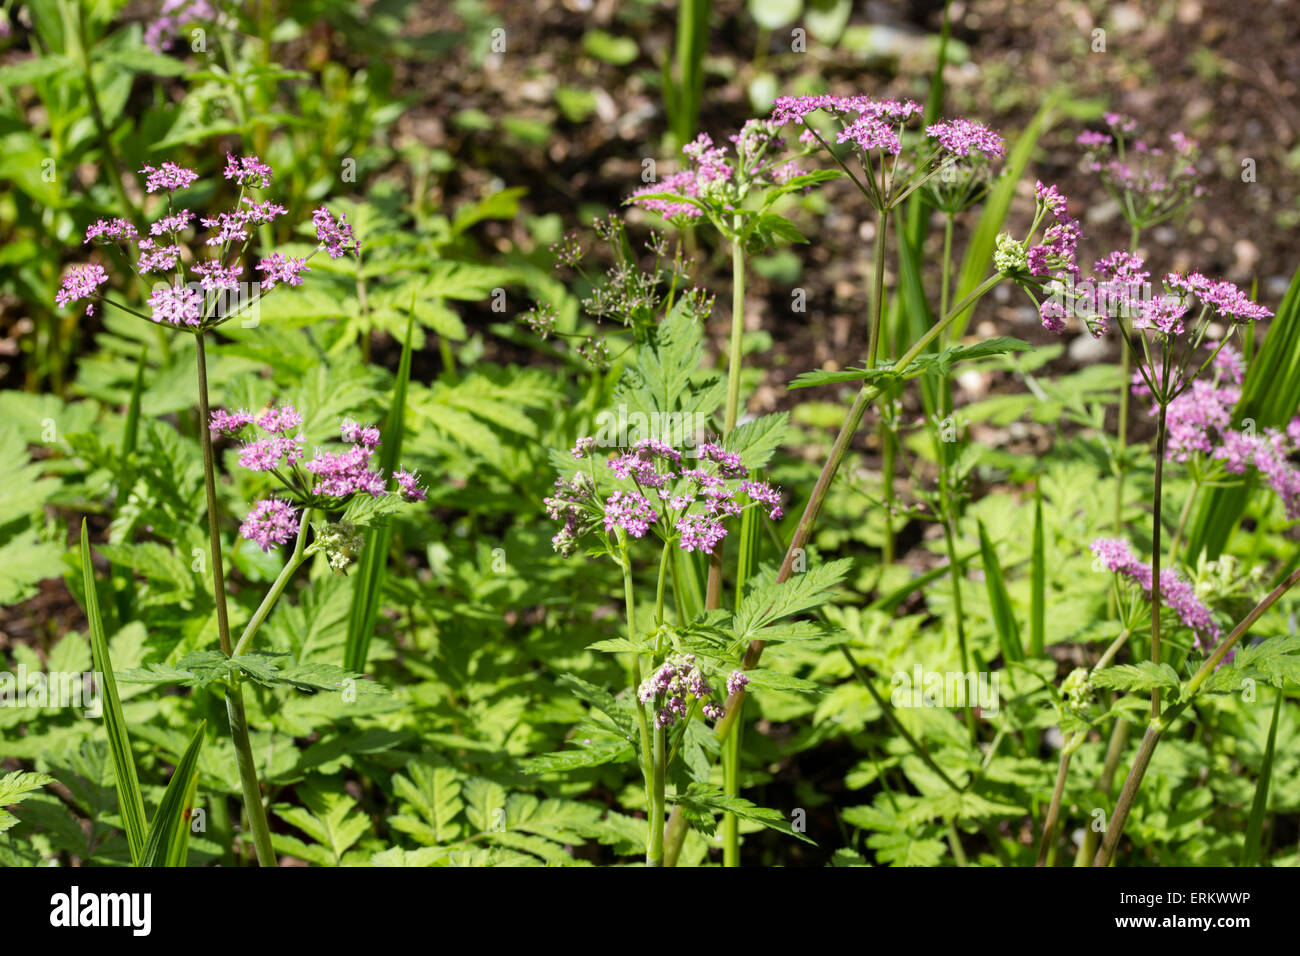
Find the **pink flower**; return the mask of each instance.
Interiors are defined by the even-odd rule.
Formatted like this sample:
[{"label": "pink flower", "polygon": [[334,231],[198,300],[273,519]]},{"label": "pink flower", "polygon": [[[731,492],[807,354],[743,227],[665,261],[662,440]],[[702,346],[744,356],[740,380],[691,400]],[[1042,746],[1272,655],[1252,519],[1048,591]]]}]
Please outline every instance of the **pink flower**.
[{"label": "pink flower", "polygon": [[611,532],[618,528],[622,528],[633,537],[639,538],[645,535],[650,525],[658,520],[658,515],[645,496],[636,492],[628,492],[619,490],[612,493],[605,503],[604,524],[606,532]]},{"label": "pink flower", "polygon": [[302,284],[301,272],[310,271],[306,264],[306,259],[289,257],[278,252],[274,252],[260,261],[257,266],[258,270],[267,273],[259,285],[263,292],[268,291],[280,283],[297,286]]},{"label": "pink flower", "polygon": [[1178,273],[1169,273],[1164,281],[1168,288],[1187,294],[1194,294],[1205,306],[1213,308],[1217,315],[1229,318],[1238,322],[1270,318],[1274,313],[1252,301],[1246,293],[1230,282],[1211,280],[1197,271],[1184,276]]},{"label": "pink flower", "polygon": [[145,187],[147,193],[154,193],[161,189],[171,192],[188,187],[198,179],[198,173],[171,162],[165,162],[157,168],[146,164],[139,172],[147,177]]},{"label": "pink flower", "polygon": [[876,115],[863,115],[838,132],[836,139],[838,143],[851,142],[859,149],[865,152],[879,150],[890,155],[897,155],[901,149],[901,141],[896,127],[886,122]]},{"label": "pink flower", "polygon": [[1037,180],[1035,187],[1035,193],[1037,202],[1054,215],[1059,221],[1064,222],[1068,221],[1068,204],[1066,199],[1055,185],[1049,186]]},{"label": "pink flower", "polygon": [[275,436],[246,443],[240,450],[239,461],[241,466],[255,472],[271,472],[283,466],[291,466],[302,460],[304,454],[301,441],[297,439]]},{"label": "pink flower", "polygon": [[229,242],[240,243],[248,240],[247,219],[239,210],[232,212],[219,213],[215,218],[204,218],[200,220],[202,225],[214,234],[205,241],[208,246],[218,246]]},{"label": "pink flower", "polygon": [[778,521],[783,515],[783,510],[781,504],[780,492],[765,482],[755,481],[745,481],[740,484],[740,491],[744,493],[754,502],[765,505],[769,508],[769,519]]},{"label": "pink flower", "polygon": [[210,430],[214,433],[230,436],[237,433],[254,422],[254,416],[247,411],[242,409],[232,413],[222,409],[212,411],[210,418]]},{"label": "pink flower", "polygon": [[298,533],[298,523],[296,510],[287,502],[272,497],[257,502],[240,527],[240,532],[243,537],[256,543],[266,552],[291,540]]},{"label": "pink flower", "polygon": [[274,221],[279,216],[286,214],[287,210],[284,206],[269,201],[257,202],[245,196],[242,202],[244,208],[238,210],[235,214],[240,216],[245,222],[257,225],[268,224]]},{"label": "pink flower", "polygon": [[150,298],[151,316],[155,322],[166,323],[178,327],[182,325],[197,326],[201,323],[203,302],[203,295],[196,290],[182,285],[173,285],[155,289]]},{"label": "pink flower", "polygon": [[381,436],[378,428],[371,426],[363,426],[359,423],[349,418],[344,418],[340,425],[340,434],[343,441],[352,444],[360,444],[368,448],[377,447],[381,442]]},{"label": "pink flower", "polygon": [[364,492],[374,497],[382,497],[387,493],[386,482],[381,474],[368,468],[374,449],[361,445],[354,445],[342,452],[325,452],[317,450],[314,457],[304,466],[306,470],[318,476],[312,494],[335,498],[346,498],[354,494]]},{"label": "pink flower", "polygon": [[393,476],[399,486],[401,496],[408,501],[426,501],[426,493],[419,483],[419,477],[417,473],[407,471],[400,468]]},{"label": "pink flower", "polygon": [[303,417],[296,410],[293,405],[288,403],[278,406],[272,406],[257,417],[256,424],[262,429],[273,434],[282,435],[290,431],[301,427],[303,423]]},{"label": "pink flower", "polygon": [[961,118],[928,126],[925,135],[934,139],[946,150],[959,156],[967,156],[973,149],[990,157],[1002,157],[1005,153],[1005,144],[1002,137],[981,124]]},{"label": "pink flower", "polygon": [[331,259],[337,259],[356,252],[360,249],[350,225],[341,213],[337,221],[326,207],[320,207],[313,214],[313,221],[321,248],[325,249]]},{"label": "pink flower", "polygon": [[174,269],[180,261],[182,253],[181,247],[177,245],[158,245],[152,238],[143,238],[137,243],[140,254],[137,265],[138,271],[143,274],[168,271]]},{"label": "pink flower", "polygon": [[133,224],[123,219],[117,218],[108,221],[101,219],[92,224],[86,231],[84,243],[95,241],[103,243],[135,241],[139,236]]},{"label": "pink flower", "polygon": [[239,288],[239,278],[242,270],[238,265],[224,266],[219,260],[213,259],[197,261],[193,266],[193,271],[201,276],[200,284],[203,289],[211,291],[219,289],[235,290]]},{"label": "pink flower", "polygon": [[[55,296],[55,301],[59,308],[65,308],[74,302],[84,299],[92,299],[98,295],[98,288],[108,282],[108,277],[102,266],[93,263],[72,267],[64,276],[59,290]],[[87,305],[85,312],[89,316],[93,311],[93,302]]]},{"label": "pink flower", "polygon": [[686,514],[679,519],[676,528],[680,538],[680,549],[689,552],[698,550],[711,555],[714,547],[725,538],[727,531],[720,521],[707,515],[695,514]]},{"label": "pink flower", "polygon": [[189,223],[194,217],[194,213],[186,209],[182,209],[170,215],[161,218],[153,223],[150,228],[150,235],[157,237],[161,236],[165,233],[176,233],[188,227]]},{"label": "pink flower", "polygon": [[[1215,622],[1211,611],[1198,598],[1193,587],[1173,568],[1166,568],[1161,571],[1160,590],[1166,605],[1175,612],[1183,624],[1197,635],[1197,644],[1207,655],[1221,635],[1221,630]],[[1141,561],[1135,556],[1126,540],[1099,538],[1092,543],[1091,549],[1105,569],[1120,575],[1137,585],[1150,600],[1152,590],[1152,570],[1149,564]]]},{"label": "pink flower", "polygon": [[228,153],[224,175],[226,179],[232,180],[241,187],[256,188],[264,188],[272,184],[273,177],[273,171],[268,165],[259,160],[257,156],[237,157]]}]

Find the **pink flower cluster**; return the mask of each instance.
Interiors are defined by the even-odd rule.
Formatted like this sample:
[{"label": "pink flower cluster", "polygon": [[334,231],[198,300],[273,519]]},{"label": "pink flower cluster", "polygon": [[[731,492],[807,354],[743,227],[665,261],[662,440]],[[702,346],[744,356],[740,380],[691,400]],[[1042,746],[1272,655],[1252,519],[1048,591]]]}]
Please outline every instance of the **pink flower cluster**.
[{"label": "pink flower cluster", "polygon": [[360,247],[354,236],[352,228],[343,213],[336,219],[328,209],[322,206],[313,212],[313,220],[320,248],[324,249],[332,260],[359,252]]},{"label": "pink flower cluster", "polygon": [[[270,223],[287,212],[284,206],[242,195],[243,190],[263,188],[273,183],[274,171],[257,157],[228,155],[225,176],[241,187],[241,198],[234,208],[197,221],[209,234],[203,244],[216,249],[215,257],[188,253],[181,235],[193,227],[195,213],[187,209],[173,209],[169,195],[166,212],[150,224],[144,235],[125,219],[97,220],[86,229],[85,243],[137,244],[136,270],[142,275],[163,274],[168,278],[154,288],[149,300],[151,320],[178,328],[201,329],[208,321],[245,306],[252,297],[238,295],[245,267],[241,262],[255,228]],[[281,284],[300,286],[308,261],[273,251],[259,260],[255,268],[263,274],[258,287],[263,295]],[[75,266],[65,277],[55,302],[61,307],[83,298],[91,298],[107,278],[101,265]],[[336,220],[324,207],[313,216],[322,245],[334,258],[356,248],[355,240],[345,219]],[[139,172],[146,177],[145,188],[148,193],[185,189],[199,179],[196,172],[166,161],[157,167],[145,165]],[[216,293],[224,291],[235,293],[228,302]],[[185,274],[188,262],[192,277]]]},{"label": "pink flower cluster", "polygon": [[[1206,655],[1212,652],[1222,633],[1209,608],[1196,596],[1195,589],[1173,568],[1165,568],[1161,570],[1160,587],[1163,601],[1196,636],[1196,646]],[[1118,538],[1099,538],[1092,543],[1091,550],[1106,569],[1121,576],[1139,587],[1149,600],[1152,592],[1152,570],[1150,565],[1138,559],[1125,539]]]},{"label": "pink flower cluster", "polygon": [[[299,504],[328,511],[340,511],[355,494],[363,493],[382,498],[388,491],[386,476],[371,467],[372,454],[380,443],[379,429],[344,418],[339,430],[342,440],[350,447],[338,453],[316,449],[312,458],[306,461],[302,433],[303,417],[291,404],[272,405],[256,416],[246,410],[213,410],[208,427],[215,434],[239,438],[250,426],[265,434],[247,440],[239,447],[239,464],[252,471],[272,474]],[[288,530],[293,509],[277,499],[269,498],[258,502],[241,532],[267,550],[271,543],[282,543],[297,530],[296,525]],[[407,501],[427,500],[417,474],[403,469],[393,472],[398,494]]]},{"label": "pink flower cluster", "polygon": [[1230,282],[1212,280],[1198,272],[1192,272],[1185,276],[1170,272],[1165,279],[1165,287],[1171,291],[1181,293],[1184,299],[1189,295],[1194,295],[1205,308],[1213,309],[1215,314],[1236,322],[1252,321],[1270,318],[1274,315],[1270,310],[1252,301],[1248,294]]},{"label": "pink flower cluster", "polygon": [[273,548],[288,542],[297,534],[299,527],[297,512],[288,502],[273,497],[257,501],[239,528],[241,536],[258,544],[263,552],[268,552]]},{"label": "pink flower cluster", "polygon": [[[1152,295],[1149,288],[1150,275],[1140,257],[1124,251],[1117,251],[1093,263],[1094,276],[1082,280],[1074,260],[1078,236],[1076,223],[1071,223],[1069,237],[1063,240],[1058,233],[1052,247],[1037,255],[1038,246],[1028,252],[1031,274],[1042,274],[1043,263],[1066,268],[1049,288],[1055,294],[1039,308],[1043,326],[1057,334],[1066,331],[1065,317],[1072,312],[1083,317],[1094,337],[1105,333],[1112,317],[1130,317],[1133,330],[1147,330],[1169,337],[1183,336],[1193,301],[1199,300],[1201,308],[1194,321],[1198,330],[1211,314],[1240,323],[1269,317],[1274,313],[1251,300],[1247,294],[1230,282],[1212,280],[1197,272],[1187,274],[1169,273],[1164,278],[1164,293]],[[1045,234],[1045,246],[1052,233],[1050,227]]]},{"label": "pink flower cluster", "polygon": [[981,124],[961,118],[928,126],[925,134],[936,141],[944,150],[957,156],[966,157],[973,151],[992,157],[1002,157],[1005,153],[1005,143],[1002,137]]},{"label": "pink flower cluster", "polygon": [[[84,299],[95,299],[98,295],[98,288],[108,282],[108,277],[104,269],[99,264],[87,264],[72,267],[64,276],[60,288],[55,297],[56,304],[61,308],[65,308],[74,302]],[[89,315],[93,314],[94,304],[92,300],[85,308],[85,314]]]},{"label": "pink flower cluster", "polygon": [[[780,136],[778,124],[761,120],[749,120],[739,133],[730,137],[735,155],[728,154],[726,148],[715,146],[710,136],[702,134],[681,149],[688,163],[684,169],[638,189],[627,199],[670,220],[683,221],[700,218],[704,212],[694,203],[680,200],[692,199],[707,202],[720,202],[729,209],[742,199],[750,187],[784,183],[799,172],[797,164],[784,158],[785,140]],[[682,199],[646,198],[660,194],[671,194]]]},{"label": "pink flower cluster", "polygon": [[[753,505],[765,507],[770,518],[777,521],[783,515],[779,491],[763,481],[748,480],[748,472],[738,455],[712,443],[702,443],[698,450],[698,467],[683,467],[684,455],[672,446],[654,439],[638,440],[629,451],[606,460],[607,467],[619,480],[632,482],[635,488],[614,490],[604,501],[599,500],[593,479],[581,471],[569,479],[557,479],[553,495],[543,501],[549,517],[564,524],[551,541],[555,550],[568,557],[575,551],[581,534],[600,526],[607,535],[621,529],[632,537],[641,538],[655,525],[666,539],[675,539],[682,550],[710,553],[728,534],[724,521]],[[595,446],[594,438],[580,438],[571,453],[575,459],[588,458]],[[749,504],[742,504],[737,495],[744,496]]]},{"label": "pink flower cluster", "polygon": [[1128,194],[1129,201],[1121,204],[1127,215],[1133,215],[1144,224],[1161,220],[1191,198],[1205,194],[1195,166],[1200,154],[1198,143],[1178,131],[1168,136],[1170,150],[1150,144],[1140,139],[1130,141],[1128,136],[1138,128],[1135,120],[1116,113],[1106,113],[1104,119],[1111,132],[1086,131],[1077,136],[1076,143],[1085,149],[1085,167],[1098,174],[1109,191],[1119,195]]},{"label": "pink flower cluster", "polygon": [[670,728],[688,715],[688,697],[703,703],[702,712],[706,718],[717,720],[723,716],[723,710],[713,699],[712,689],[692,654],[672,654],[649,676],[643,680],[637,692],[641,705],[652,705],[656,710],[656,727]]},{"label": "pink flower cluster", "polygon": [[[879,100],[859,95],[849,96],[813,95],[777,97],[772,112],[772,120],[781,125],[792,123],[803,125],[808,114],[819,111],[842,117],[843,124],[835,139],[839,143],[850,142],[864,152],[878,151],[897,156],[902,150],[901,129],[908,121],[923,114],[922,108],[915,101]],[[991,157],[1002,157],[1006,150],[1002,137],[981,124],[962,118],[933,123],[925,129],[925,135],[944,151],[964,158],[975,152]],[[801,139],[813,141],[812,133],[805,132]]]},{"label": "pink flower cluster", "polygon": [[169,161],[156,168],[147,164],[140,170],[140,174],[146,176],[145,188],[147,193],[152,193],[162,190],[173,192],[186,188],[194,183],[198,178],[198,173]]},{"label": "pink flower cluster", "polygon": [[226,179],[232,180],[241,187],[254,188],[264,188],[272,184],[273,178],[273,171],[270,166],[260,161],[256,156],[238,157],[228,153],[224,175]]},{"label": "pink flower cluster", "polygon": [[175,43],[180,32],[185,26],[196,23],[212,23],[218,18],[212,6],[205,0],[164,0],[158,16],[150,20],[145,30],[144,39],[147,45],[157,53],[162,53]]}]

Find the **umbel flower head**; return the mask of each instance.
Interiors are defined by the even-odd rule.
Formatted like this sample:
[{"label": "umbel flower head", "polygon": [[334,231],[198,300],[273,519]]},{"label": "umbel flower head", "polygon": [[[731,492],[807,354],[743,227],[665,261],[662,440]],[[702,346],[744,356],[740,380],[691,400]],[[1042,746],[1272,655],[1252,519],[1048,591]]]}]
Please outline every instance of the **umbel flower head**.
[{"label": "umbel flower head", "polygon": [[1181,132],[1170,133],[1165,146],[1149,143],[1132,135],[1137,129],[1137,121],[1114,112],[1103,114],[1107,132],[1085,130],[1075,141],[1084,148],[1084,168],[1098,174],[1104,186],[1117,201],[1126,220],[1135,228],[1146,228],[1166,220],[1193,199],[1205,194],[1196,167],[1199,156],[1199,145]]},{"label": "umbel flower head", "polygon": [[[356,496],[384,497],[391,489],[407,501],[424,501],[426,494],[415,473],[399,470],[388,476],[376,468],[373,459],[381,438],[378,429],[345,418],[339,427],[343,450],[315,449],[312,457],[307,459],[301,432],[302,416],[291,404],[272,405],[256,416],[245,410],[213,410],[209,424],[212,433],[243,440],[238,452],[239,464],[248,470],[272,476],[281,487],[282,497],[268,497],[257,502],[241,527],[241,534],[267,551],[292,539],[299,529],[298,509],[316,509],[328,514],[340,514]],[[356,553],[351,546],[350,525],[333,525],[335,548],[331,555]]]},{"label": "umbel flower head", "polygon": [[[830,116],[839,125],[834,137],[837,144],[849,144],[858,152],[866,182],[853,179],[874,207],[882,211],[891,209],[946,168],[965,167],[955,178],[978,178],[977,167],[1005,154],[1003,137],[982,124],[963,118],[940,121],[917,131],[915,150],[908,149],[907,127],[925,112],[915,101],[852,96],[813,95],[777,97],[772,110],[772,121],[778,125],[795,124],[805,127],[799,140],[808,145],[817,144],[831,152],[830,143],[808,123],[811,115],[819,112]],[[957,190],[943,202],[973,202],[967,190]]]},{"label": "umbel flower head", "polygon": [[[1113,319],[1120,327],[1122,341],[1134,354],[1135,366],[1145,388],[1157,405],[1166,407],[1180,397],[1214,363],[1239,325],[1272,316],[1272,311],[1252,301],[1246,293],[1229,282],[1212,280],[1199,273],[1169,273],[1164,277],[1163,292],[1153,294],[1142,258],[1124,251],[1112,253],[1094,264],[1094,275],[1082,281],[1058,281],[1047,287],[1052,296],[1039,306],[1044,327],[1057,333],[1066,331],[1068,315],[1079,315],[1094,336],[1104,335]],[[1208,338],[1212,324],[1226,320],[1228,335],[1217,341]],[[1202,361],[1198,360],[1199,347],[1206,343],[1213,351]],[[1131,342],[1130,332],[1137,332],[1144,340],[1140,349]]]},{"label": "umbel flower head", "polygon": [[725,214],[734,212],[751,192],[768,187],[784,185],[801,173],[797,162],[808,150],[789,156],[778,122],[754,119],[747,122],[738,134],[730,136],[731,150],[715,145],[711,137],[703,132],[681,150],[686,159],[684,169],[637,189],[627,200],[659,214],[666,220],[680,226],[714,213]]},{"label": "umbel flower head", "polygon": [[[687,717],[689,710],[688,700],[692,699],[702,704],[702,714],[710,720],[720,719],[725,712],[714,700],[712,687],[692,654],[679,653],[669,655],[660,667],[643,680],[637,691],[638,700],[644,705],[651,705],[655,715],[656,726],[668,729]],[[728,679],[728,689],[737,681],[737,675],[747,683],[747,678],[737,670]]]},{"label": "umbel flower head", "polygon": [[[1291,461],[1300,451],[1300,415],[1293,418],[1285,429],[1269,428],[1257,433],[1253,428],[1233,427],[1233,410],[1240,399],[1244,369],[1241,355],[1226,345],[1216,353],[1210,363],[1211,375],[1193,380],[1191,386],[1168,403],[1166,414],[1166,460],[1188,465],[1200,482],[1216,481],[1226,476],[1244,475],[1254,468],[1280,497],[1289,521],[1300,519],[1300,470]],[[1131,389],[1137,398],[1150,400],[1152,395],[1143,375],[1135,371]],[[1158,405],[1153,403],[1149,413],[1158,414]]]},{"label": "umbel flower head", "polygon": [[[1160,577],[1160,589],[1164,604],[1174,612],[1183,625],[1194,633],[1196,647],[1207,656],[1212,652],[1222,635],[1211,611],[1199,598],[1194,587],[1174,568],[1163,568]],[[1125,539],[1118,538],[1099,538],[1092,543],[1091,549],[1101,566],[1126,581],[1138,587],[1149,601],[1152,593],[1153,578],[1151,565],[1138,559]]]},{"label": "umbel flower head", "polygon": [[[1075,288],[1080,275],[1077,259],[1078,247],[1082,232],[1079,222],[1069,215],[1068,201],[1055,186],[1038,181],[1035,185],[1035,215],[1026,239],[1017,240],[1009,233],[1001,233],[995,241],[994,267],[1018,283],[1038,306],[1044,326],[1055,331],[1063,331],[1068,310],[1060,301],[1064,291]],[[1041,303],[1036,293],[1048,293]]]},{"label": "umbel flower head", "polygon": [[[597,479],[594,467],[594,438],[581,438],[571,452],[575,459],[587,460],[590,469],[557,479],[553,495],[545,499],[547,514],[563,525],[552,541],[554,549],[567,557],[575,552],[582,536],[603,536],[608,550],[611,535],[625,534],[638,539],[652,531],[664,541],[677,544],[682,551],[711,553],[727,534],[726,522],[750,507],[763,507],[773,521],[783,517],[779,491],[763,481],[753,480],[737,455],[711,443],[701,444],[694,462],[668,444],[650,438],[637,441],[630,450],[605,460],[606,474]],[[613,489],[601,496],[601,481]]]},{"label": "umbel flower head", "polygon": [[[178,195],[198,181],[197,172],[170,162],[142,167],[145,192],[166,197],[162,214],[142,229],[124,219],[98,220],[87,227],[84,243],[116,247],[140,277],[153,280],[147,316],[122,306],[124,310],[162,324],[199,333],[236,316],[279,285],[300,285],[312,255],[297,257],[266,249],[261,257],[249,256],[249,247],[259,227],[273,223],[288,211],[282,205],[253,198],[248,191],[268,188],[275,178],[272,168],[256,157],[228,155],[223,177],[240,190],[233,206],[206,218],[178,205]],[[61,309],[86,299],[88,315],[109,279],[102,265],[95,263],[71,267],[54,299]],[[333,259],[356,253],[358,246],[345,217],[336,218],[323,206],[312,215],[319,247]],[[129,246],[135,245],[133,264]]]}]

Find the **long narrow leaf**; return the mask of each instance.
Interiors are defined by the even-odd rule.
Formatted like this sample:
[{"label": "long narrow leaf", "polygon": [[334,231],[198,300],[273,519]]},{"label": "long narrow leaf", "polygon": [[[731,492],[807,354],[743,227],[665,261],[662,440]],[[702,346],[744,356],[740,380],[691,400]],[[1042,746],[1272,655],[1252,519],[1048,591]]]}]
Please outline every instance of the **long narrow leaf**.
[{"label": "long narrow leaf", "polygon": [[143,853],[137,864],[142,867],[157,867],[183,865],[188,839],[189,824],[194,795],[198,761],[204,738],[205,721],[200,721],[198,728],[177,765],[165,791],[149,830]]},{"label": "long narrow leaf", "polygon": [[100,692],[103,717],[113,765],[120,811],[133,861],[138,862],[144,849],[146,830],[146,815],[129,736],[123,714],[108,650],[92,565],[87,526],[83,518],[81,533],[80,553],[93,663],[101,684]]},{"label": "long narrow leaf", "polygon": [[[354,590],[344,651],[344,668],[363,674],[374,627],[377,622],[391,536],[391,526],[385,523],[368,531],[365,545],[354,580]],[[390,473],[398,466],[403,442],[407,393],[410,377],[414,315],[413,310],[408,320],[403,349],[381,447],[381,468],[385,474]]]},{"label": "long narrow leaf", "polygon": [[1003,572],[992,543],[982,522],[978,525],[981,553],[990,605],[997,636],[1006,662],[1016,662],[1024,660],[1024,651],[1021,642],[1019,627],[1016,621],[1006,587]]},{"label": "long narrow leaf", "polygon": [[1030,658],[1040,658],[1044,656],[1045,638],[1045,609],[1046,587],[1042,498],[1040,490],[1035,495],[1035,508],[1032,547],[1031,572]]},{"label": "long narrow leaf", "polygon": [[1279,688],[1276,693],[1270,728],[1249,818],[1240,861],[1240,866],[1257,866],[1262,856],[1263,848],[1261,844],[1263,821],[1266,813],[1274,756],[1276,739],[1283,693]]}]

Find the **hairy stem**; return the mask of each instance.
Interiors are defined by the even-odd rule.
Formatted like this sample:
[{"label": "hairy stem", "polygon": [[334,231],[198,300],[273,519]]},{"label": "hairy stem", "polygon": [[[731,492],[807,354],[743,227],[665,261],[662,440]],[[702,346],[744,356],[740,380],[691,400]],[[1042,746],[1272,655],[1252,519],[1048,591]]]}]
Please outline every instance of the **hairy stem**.
[{"label": "hairy stem", "polygon": [[1047,864],[1048,855],[1054,838],[1064,791],[1067,779],[1069,766],[1073,752],[1073,736],[1062,748],[1056,781],[1048,811],[1045,819],[1036,862],[1036,866],[1043,867]]}]

